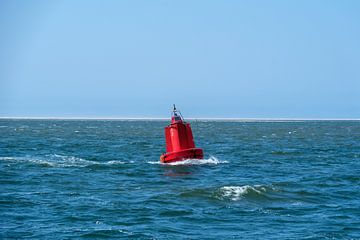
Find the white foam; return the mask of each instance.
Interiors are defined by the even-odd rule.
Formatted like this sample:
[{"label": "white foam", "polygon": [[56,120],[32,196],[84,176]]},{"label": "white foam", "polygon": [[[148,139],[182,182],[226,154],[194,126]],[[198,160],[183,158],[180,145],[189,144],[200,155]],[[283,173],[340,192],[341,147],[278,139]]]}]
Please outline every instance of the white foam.
[{"label": "white foam", "polygon": [[98,162],[88,160],[73,156],[69,156],[56,154],[51,154],[53,155],[48,155],[49,160],[56,163],[57,165],[58,166],[63,167],[82,166],[89,166],[87,165],[97,164]]},{"label": "white foam", "polygon": [[266,188],[262,186],[258,185],[251,186],[249,185],[246,185],[242,186],[225,186],[220,188],[220,198],[223,199],[229,199],[233,201],[237,201],[242,199],[245,195],[252,191],[258,194],[262,194],[261,193],[266,191]]},{"label": "white foam", "polygon": [[168,163],[162,163],[159,161],[150,161],[146,163],[153,164],[157,164],[174,166],[179,165],[215,165],[223,163],[228,163],[228,161],[222,161],[213,156],[209,157],[211,158],[205,159],[185,159],[185,160]]},{"label": "white foam", "polygon": [[12,157],[0,157],[0,160],[6,160],[4,161],[13,160],[15,159]]},{"label": "white foam", "polygon": [[111,160],[113,161],[104,162],[106,163],[101,163],[97,162],[97,164],[111,165],[124,164],[126,163],[121,161]]},{"label": "white foam", "polygon": [[44,157],[0,157],[0,160],[8,161],[21,162],[29,162],[35,164],[43,165],[51,167],[84,167],[92,165],[108,165],[125,164],[125,162],[117,161],[114,160],[105,162],[100,162],[92,161],[73,156],[60,155],[56,154],[50,154],[52,155],[47,155]]},{"label": "white foam", "polygon": [[55,163],[41,159],[28,157],[0,157],[0,160],[16,162],[28,162],[36,164],[43,165],[51,166],[51,167],[55,166]]},{"label": "white foam", "polygon": [[59,166],[67,167],[76,166],[85,167],[91,165],[108,165],[125,164],[125,162],[113,160],[105,162],[101,162],[93,161],[88,160],[77,157],[71,156],[66,156],[55,154],[52,155],[60,159],[62,161],[58,162],[62,165]]}]

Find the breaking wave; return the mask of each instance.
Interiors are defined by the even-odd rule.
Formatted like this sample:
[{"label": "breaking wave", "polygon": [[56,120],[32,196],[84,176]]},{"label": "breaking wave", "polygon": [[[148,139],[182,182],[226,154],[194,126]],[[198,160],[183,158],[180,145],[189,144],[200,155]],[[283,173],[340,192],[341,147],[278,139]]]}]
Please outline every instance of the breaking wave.
[{"label": "breaking wave", "polygon": [[246,197],[258,197],[264,195],[268,190],[268,188],[264,186],[260,185],[256,185],[252,186],[248,185],[243,185],[245,186],[224,186],[219,189],[217,194],[217,198],[221,200],[239,201],[240,200]]},{"label": "breaking wave", "polygon": [[162,163],[159,161],[150,161],[146,163],[153,164],[157,164],[174,166],[181,165],[215,165],[224,163],[228,163],[228,161],[222,161],[213,156],[209,157],[211,158],[205,159],[187,159],[180,161],[169,163]]},{"label": "breaking wave", "polygon": [[0,157],[0,161],[7,161],[15,163],[27,163],[39,165],[47,167],[86,167],[94,165],[100,165],[104,166],[108,165],[125,164],[125,162],[112,160],[113,161],[100,162],[87,160],[85,159],[73,156],[60,155],[56,154],[50,154],[52,155],[48,155],[40,157]]}]

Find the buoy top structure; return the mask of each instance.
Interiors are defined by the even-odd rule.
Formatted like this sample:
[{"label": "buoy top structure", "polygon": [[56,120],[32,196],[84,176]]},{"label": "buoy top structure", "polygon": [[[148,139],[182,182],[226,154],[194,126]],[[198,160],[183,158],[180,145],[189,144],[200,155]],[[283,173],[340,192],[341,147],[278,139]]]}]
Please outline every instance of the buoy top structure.
[{"label": "buoy top structure", "polygon": [[166,152],[160,156],[160,161],[163,163],[167,163],[179,161],[186,159],[203,159],[203,150],[200,148],[196,148],[193,137],[192,130],[189,123],[185,122],[180,112],[176,108],[174,103],[174,105],[171,119],[171,123],[165,129]]}]

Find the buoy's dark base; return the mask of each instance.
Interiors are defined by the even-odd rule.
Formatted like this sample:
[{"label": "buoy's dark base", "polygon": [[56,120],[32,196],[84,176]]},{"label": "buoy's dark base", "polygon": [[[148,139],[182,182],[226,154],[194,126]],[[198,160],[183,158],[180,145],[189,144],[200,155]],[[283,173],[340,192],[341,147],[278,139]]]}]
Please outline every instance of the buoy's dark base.
[{"label": "buoy's dark base", "polygon": [[169,163],[179,161],[186,159],[203,159],[203,150],[200,148],[190,148],[192,149],[187,149],[179,151],[166,153],[161,155],[160,158],[160,162],[165,163]]}]

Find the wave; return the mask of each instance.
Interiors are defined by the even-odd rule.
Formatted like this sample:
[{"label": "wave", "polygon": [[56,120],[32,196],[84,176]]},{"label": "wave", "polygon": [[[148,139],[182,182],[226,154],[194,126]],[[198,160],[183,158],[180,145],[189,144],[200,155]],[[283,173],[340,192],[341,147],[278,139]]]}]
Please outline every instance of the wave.
[{"label": "wave", "polygon": [[213,156],[209,157],[211,158],[205,159],[187,159],[180,161],[168,163],[162,163],[159,161],[150,161],[146,163],[153,164],[157,164],[173,166],[182,165],[215,165],[224,163],[228,163],[228,161],[222,161]]},{"label": "wave", "polygon": [[52,167],[56,165],[55,164],[49,161],[44,160],[42,159],[30,157],[0,157],[0,161],[8,161],[14,163],[27,163],[39,165]]},{"label": "wave", "polygon": [[274,188],[270,186],[262,185],[245,185],[241,186],[233,185],[229,185],[227,186],[206,188],[184,189],[179,195],[179,197],[184,198],[197,198],[206,199],[211,201],[215,200],[223,202],[230,202],[247,201],[258,202],[271,201],[276,200],[276,195],[279,190]]},{"label": "wave", "polygon": [[251,185],[245,185],[243,186],[224,186],[219,189],[216,195],[218,199],[223,200],[238,201],[246,197],[254,197],[256,198],[260,196],[264,196],[266,192],[267,192],[269,188],[265,186],[259,185],[249,186]]},{"label": "wave", "polygon": [[52,155],[48,155],[39,157],[0,157],[0,161],[8,161],[16,163],[27,163],[39,165],[46,167],[86,167],[94,165],[101,165],[101,166],[121,164],[125,164],[125,162],[113,160],[112,161],[100,162],[88,160],[81,158],[73,156],[60,155],[56,154],[50,154]]}]

